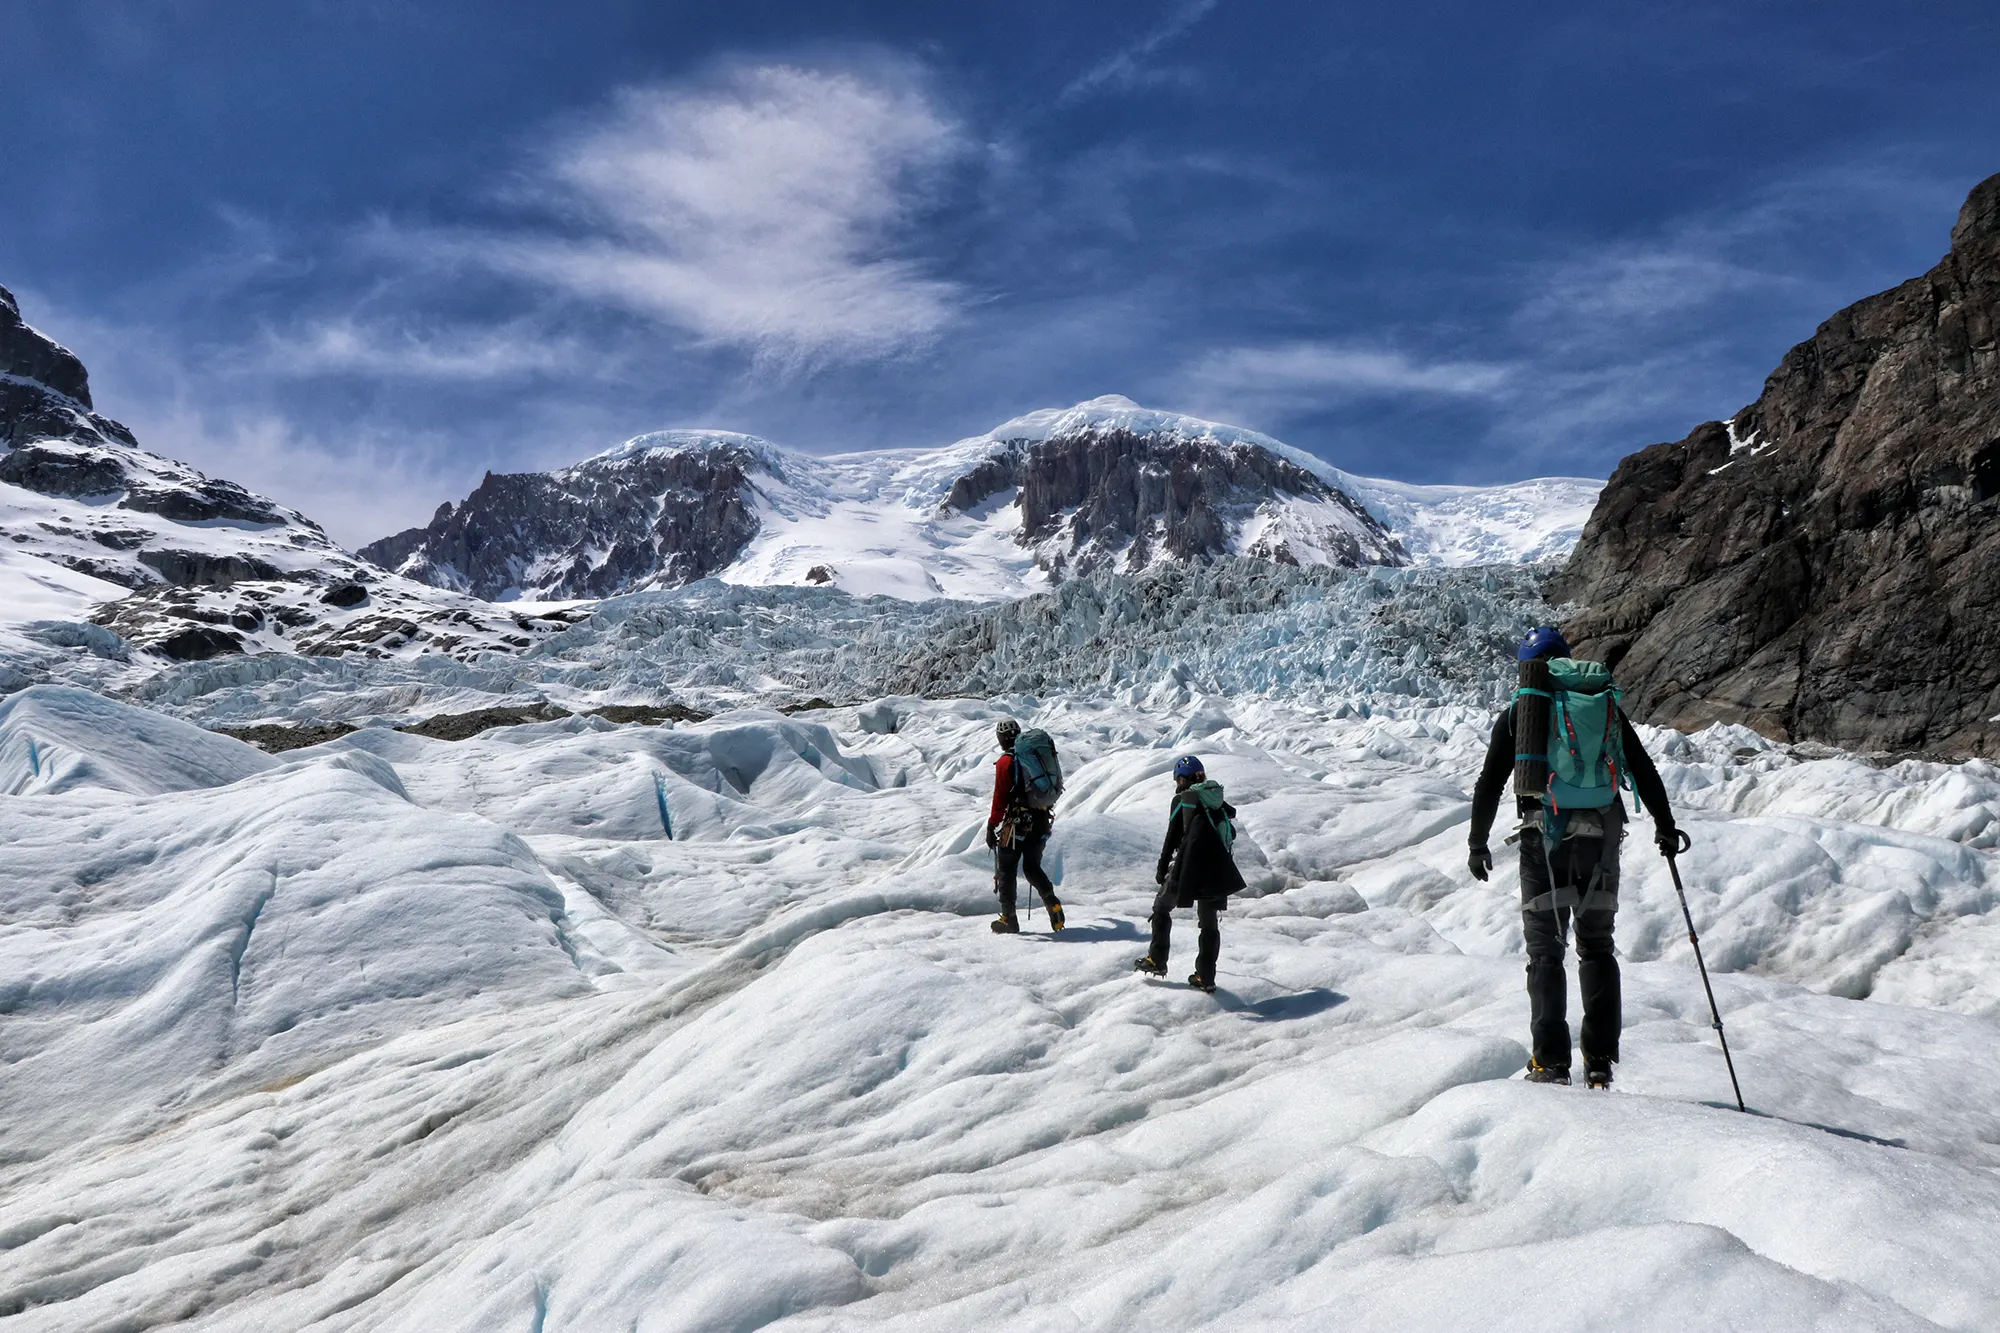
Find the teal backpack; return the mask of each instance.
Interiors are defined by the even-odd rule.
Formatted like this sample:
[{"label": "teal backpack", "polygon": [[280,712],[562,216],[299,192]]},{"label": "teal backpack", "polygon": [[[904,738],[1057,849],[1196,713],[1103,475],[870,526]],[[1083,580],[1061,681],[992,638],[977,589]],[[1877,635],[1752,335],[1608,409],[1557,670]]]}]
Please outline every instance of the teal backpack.
[{"label": "teal backpack", "polygon": [[[1564,809],[1603,809],[1618,803],[1620,790],[1632,790],[1625,762],[1617,705],[1621,695],[1606,664],[1568,658],[1547,659],[1551,689],[1545,691],[1522,686],[1515,695],[1541,695],[1550,699],[1548,731],[1545,740],[1548,780],[1544,797],[1548,815],[1559,820]],[[1517,736],[1517,750],[1526,751],[1530,738]],[[1520,753],[1516,759],[1542,758],[1531,753]]]},{"label": "teal backpack", "polygon": [[1201,811],[1222,842],[1226,851],[1233,851],[1233,843],[1236,831],[1232,819],[1224,810],[1224,790],[1221,784],[1212,779],[1193,784],[1182,793],[1181,804],[1191,804]]}]

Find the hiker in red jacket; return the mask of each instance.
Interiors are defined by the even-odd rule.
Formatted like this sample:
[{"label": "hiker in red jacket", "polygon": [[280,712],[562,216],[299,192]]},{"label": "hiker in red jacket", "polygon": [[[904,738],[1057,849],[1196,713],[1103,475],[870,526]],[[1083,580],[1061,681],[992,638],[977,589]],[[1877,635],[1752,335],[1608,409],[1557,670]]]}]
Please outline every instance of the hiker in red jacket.
[{"label": "hiker in red jacket", "polygon": [[1039,895],[1047,911],[1052,931],[1060,931],[1064,925],[1064,910],[1040,861],[1052,828],[1052,813],[1030,804],[1023,794],[1019,765],[1011,750],[1022,731],[1018,723],[1008,718],[997,725],[996,736],[1003,752],[995,764],[995,785],[986,831],[986,845],[995,852],[994,886],[1000,902],[1000,914],[990,927],[996,934],[1019,933],[1020,927],[1016,913],[1017,873],[1024,870],[1027,879]]}]

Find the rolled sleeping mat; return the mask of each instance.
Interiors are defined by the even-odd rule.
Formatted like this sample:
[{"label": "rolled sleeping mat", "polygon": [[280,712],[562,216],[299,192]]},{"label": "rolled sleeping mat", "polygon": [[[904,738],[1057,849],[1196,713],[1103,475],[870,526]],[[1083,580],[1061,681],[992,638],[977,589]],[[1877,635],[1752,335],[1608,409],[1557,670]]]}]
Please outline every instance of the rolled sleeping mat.
[{"label": "rolled sleeping mat", "polygon": [[1547,748],[1550,731],[1552,678],[1545,658],[1520,664],[1519,683],[1522,692],[1516,695],[1514,722],[1516,756],[1514,782],[1517,799],[1524,801],[1532,798],[1539,802],[1547,791],[1549,779]]}]

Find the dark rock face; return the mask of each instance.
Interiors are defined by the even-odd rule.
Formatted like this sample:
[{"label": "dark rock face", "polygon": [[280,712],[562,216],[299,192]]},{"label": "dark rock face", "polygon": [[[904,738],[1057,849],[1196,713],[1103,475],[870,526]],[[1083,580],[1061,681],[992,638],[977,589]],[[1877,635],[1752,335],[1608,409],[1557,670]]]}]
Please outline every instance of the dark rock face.
[{"label": "dark rock face", "polygon": [[758,532],[749,474],[761,461],[747,449],[721,444],[679,451],[657,450],[614,459],[595,459],[556,473],[489,474],[463,503],[442,506],[427,527],[409,530],[361,548],[358,554],[382,567],[428,583],[494,599],[517,588],[551,599],[606,597],[647,584],[674,586],[710,575],[731,563]]},{"label": "dark rock face", "polygon": [[13,294],[0,286],[0,443],[19,445],[41,438],[71,437],[134,443],[130,430],[93,412],[86,370],[77,356],[24,323]]},{"label": "dark rock face", "polygon": [[174,550],[148,550],[139,552],[137,561],[158,572],[163,582],[178,587],[226,587],[240,582],[282,580],[285,576],[283,572],[263,561],[245,555],[226,555]]},{"label": "dark rock face", "polygon": [[1759,398],[1727,424],[1707,422],[1680,442],[1654,445],[1622,461],[1551,594],[1584,608],[1565,628],[1579,653],[1614,663],[1635,717],[1682,728],[1738,721],[1777,738],[1818,740],[1851,748],[1993,755],[2000,749],[2000,533],[2000,175],[1975,187],[1953,230],[1951,251],[1931,272],[1840,311],[1783,359]]},{"label": "dark rock face", "polygon": [[119,504],[121,508],[157,514],[177,522],[202,522],[225,519],[254,524],[277,525],[292,521],[317,530],[317,525],[299,515],[288,514],[272,502],[230,481],[204,477],[197,484],[162,488],[133,487]]},{"label": "dark rock face", "polygon": [[243,653],[243,641],[240,636],[229,631],[201,625],[192,625],[153,644],[153,651],[174,660],[185,661],[207,660],[220,655]]},{"label": "dark rock face", "polygon": [[102,495],[123,490],[126,484],[125,472],[116,460],[104,454],[73,447],[53,447],[46,444],[30,443],[20,445],[0,459],[0,480],[45,495],[71,497],[84,497]]},{"label": "dark rock face", "polygon": [[[1321,532],[1333,563],[1349,566],[1405,563],[1402,547],[1357,501],[1287,459],[1254,445],[1096,428],[1044,440],[1011,442],[1006,453],[985,460],[954,483],[945,504],[965,511],[1008,487],[1018,487],[1023,517],[1022,541],[1032,544],[1067,532],[1070,568],[1086,571],[1122,549],[1129,567],[1144,567],[1157,549],[1178,559],[1205,559],[1227,554],[1237,526],[1261,504],[1289,496],[1323,501],[1345,511],[1356,531]],[[1300,563],[1282,541],[1252,548],[1247,554],[1284,563]]]},{"label": "dark rock face", "polygon": [[86,369],[75,355],[25,324],[20,314],[18,303],[10,291],[0,287],[0,374],[36,381],[73,400],[85,410],[92,408]]}]

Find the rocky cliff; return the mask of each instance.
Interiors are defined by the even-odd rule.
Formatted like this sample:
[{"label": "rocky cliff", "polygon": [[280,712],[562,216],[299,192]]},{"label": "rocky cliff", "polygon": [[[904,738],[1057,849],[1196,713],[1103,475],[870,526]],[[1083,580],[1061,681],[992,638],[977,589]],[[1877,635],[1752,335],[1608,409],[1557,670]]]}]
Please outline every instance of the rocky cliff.
[{"label": "rocky cliff", "polygon": [[86,369],[73,353],[24,323],[14,294],[0,286],[0,445],[23,445],[38,439],[63,437],[134,444],[132,433],[119,423],[94,413]]},{"label": "rocky cliff", "polygon": [[1635,717],[1686,729],[1720,720],[1745,723],[1768,735],[1873,750],[2000,754],[2000,292],[2000,175],[1977,185],[1958,216],[1949,253],[1929,273],[1847,307],[1786,355],[1757,400],[1727,422],[1706,422],[1681,442],[1654,445],[1625,459],[1611,479],[1552,595],[1581,607],[1566,628],[1581,654],[1614,662]]},{"label": "rocky cliff", "polygon": [[663,432],[555,473],[489,474],[464,501],[442,505],[428,526],[407,530],[361,548],[359,554],[381,566],[421,581],[491,599],[527,595],[551,598],[598,598],[646,586],[675,587],[716,572],[734,561],[757,531],[750,473],[776,469],[771,449],[753,437],[714,432]]},{"label": "rocky cliff", "polygon": [[1158,554],[1187,561],[1239,553],[1286,564],[1356,566],[1407,564],[1403,547],[1357,499],[1292,460],[1256,443],[1085,418],[1040,438],[1000,436],[1002,448],[954,481],[946,504],[970,511],[997,492],[1014,490],[1020,511],[1020,542],[1039,547],[1045,568],[1087,571],[1101,567],[1146,568]]}]

